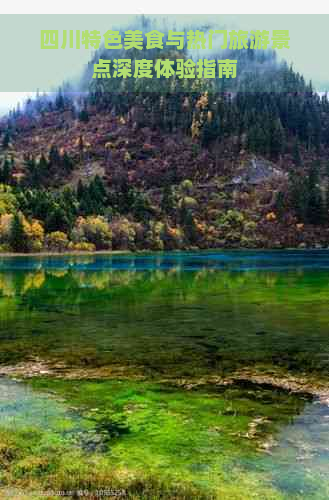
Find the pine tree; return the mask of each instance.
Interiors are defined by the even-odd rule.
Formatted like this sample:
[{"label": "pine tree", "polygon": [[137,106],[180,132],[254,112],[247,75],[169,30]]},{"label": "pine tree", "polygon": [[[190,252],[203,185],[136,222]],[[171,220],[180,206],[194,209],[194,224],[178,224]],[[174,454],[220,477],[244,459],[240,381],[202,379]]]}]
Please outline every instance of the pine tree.
[{"label": "pine tree", "polygon": [[270,131],[270,152],[273,158],[278,158],[280,154],[284,151],[285,139],[284,130],[280,119],[277,119],[273,124]]},{"label": "pine tree", "polygon": [[185,233],[188,240],[191,244],[195,244],[197,240],[197,231],[195,222],[192,213],[190,209],[186,207],[185,203],[183,203],[181,209],[180,215],[181,221],[181,223],[184,228]]},{"label": "pine tree", "polygon": [[326,188],[325,208],[325,212],[324,217],[325,221],[328,221],[329,211],[329,183],[328,181]]},{"label": "pine tree", "polygon": [[5,134],[2,141],[2,145],[3,149],[7,149],[9,147],[10,141],[10,135],[8,129],[5,133]]},{"label": "pine tree", "polygon": [[94,191],[97,193],[98,199],[104,202],[104,201],[106,197],[106,190],[103,182],[99,175],[96,175],[94,179],[93,180]]},{"label": "pine tree", "polygon": [[166,184],[163,191],[163,194],[161,202],[161,208],[166,214],[171,215],[175,207],[175,201],[172,187],[168,184]]},{"label": "pine tree", "polygon": [[66,231],[70,229],[70,219],[68,215],[64,209],[60,206],[56,205],[52,211],[48,215],[45,222],[45,227],[47,232],[60,231]]},{"label": "pine tree", "polygon": [[77,189],[77,198],[80,202],[83,198],[85,193],[85,187],[81,180],[82,179],[79,179]]},{"label": "pine tree", "polygon": [[63,110],[65,106],[65,101],[63,96],[62,91],[63,90],[59,89],[55,101],[55,105],[58,110]]},{"label": "pine tree", "polygon": [[286,202],[284,193],[281,191],[280,190],[277,194],[275,202],[275,211],[280,219],[283,217],[286,209]]},{"label": "pine tree", "polygon": [[305,221],[306,217],[308,201],[307,178],[303,176],[297,174],[296,170],[292,170],[289,174],[289,196],[291,207],[300,221]]},{"label": "pine tree", "polygon": [[13,251],[18,252],[26,252],[27,250],[26,237],[21,217],[19,214],[15,214],[12,221],[10,231],[9,239],[9,243]]},{"label": "pine tree", "polygon": [[321,190],[319,184],[319,166],[318,162],[313,162],[311,166],[309,171],[308,182],[308,196],[307,209],[306,213],[307,221],[311,224],[318,225],[323,223],[324,219],[324,210],[322,197]]},{"label": "pine tree", "polygon": [[301,164],[301,159],[299,147],[298,140],[296,139],[294,146],[293,155],[293,159],[296,166],[300,166]]},{"label": "pine tree", "polygon": [[67,153],[68,152],[64,152],[64,154],[62,160],[63,167],[65,172],[68,173],[72,172],[73,168],[73,162]]},{"label": "pine tree", "polygon": [[80,201],[79,209],[82,214],[85,215],[89,215],[96,214],[97,210],[96,205],[90,194],[90,192],[89,187],[85,189],[85,190],[83,198]]},{"label": "pine tree", "polygon": [[86,108],[84,108],[80,111],[79,116],[79,120],[82,122],[87,123],[89,120],[89,116],[88,112]]},{"label": "pine tree", "polygon": [[49,154],[49,163],[51,167],[56,166],[60,163],[61,159],[58,149],[55,145],[52,145]]},{"label": "pine tree", "polygon": [[0,171],[0,183],[8,184],[10,183],[11,175],[11,166],[9,160],[6,158],[4,161],[2,168]]},{"label": "pine tree", "polygon": [[135,191],[135,197],[131,210],[136,219],[140,221],[144,221],[148,220],[153,212],[150,202],[146,194],[140,191]]},{"label": "pine tree", "polygon": [[47,177],[48,173],[49,165],[44,155],[42,154],[39,161],[38,166],[39,174],[42,178]]}]

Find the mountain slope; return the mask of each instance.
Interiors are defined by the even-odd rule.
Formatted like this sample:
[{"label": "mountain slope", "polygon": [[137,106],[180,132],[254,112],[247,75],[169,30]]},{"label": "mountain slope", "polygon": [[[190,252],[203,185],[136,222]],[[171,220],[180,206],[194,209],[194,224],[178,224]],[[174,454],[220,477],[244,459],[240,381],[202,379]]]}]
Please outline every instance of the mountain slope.
[{"label": "mountain slope", "polygon": [[[239,57],[245,70],[234,84],[235,90],[214,92],[207,82],[199,82],[199,90],[195,91],[192,83],[186,83],[184,92],[175,78],[172,83],[175,92],[145,92],[141,82],[129,82],[129,93],[123,84],[112,94],[102,82],[93,84],[89,92],[78,94],[60,91],[56,96],[39,96],[33,101],[28,101],[23,110],[16,110],[0,122],[2,165],[0,179],[3,185],[0,195],[0,239],[3,250],[69,249],[158,249],[228,247],[274,247],[328,245],[328,203],[329,103],[324,95],[321,99],[302,78],[284,64],[278,64],[272,53],[259,55],[256,65],[252,53],[239,51]],[[17,227],[32,240],[20,249],[19,239],[11,236],[15,213]],[[42,229],[40,238],[31,236],[33,223],[36,219]],[[261,88],[268,88],[268,92],[254,92],[261,79]]]}]

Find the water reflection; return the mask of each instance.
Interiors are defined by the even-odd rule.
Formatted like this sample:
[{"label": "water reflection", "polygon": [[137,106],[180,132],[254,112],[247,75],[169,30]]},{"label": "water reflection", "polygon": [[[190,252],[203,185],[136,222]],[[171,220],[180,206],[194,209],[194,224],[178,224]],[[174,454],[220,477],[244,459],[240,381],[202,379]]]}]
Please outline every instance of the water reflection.
[{"label": "water reflection", "polygon": [[240,251],[230,251],[177,252],[150,254],[108,254],[80,255],[50,256],[0,257],[0,270],[26,270],[49,269],[69,269],[92,270],[98,271],[102,269],[133,270],[144,271],[158,269],[166,270],[175,268],[177,269],[194,271],[205,268],[209,269],[250,270],[264,270],[309,269],[329,269],[329,250],[312,250]]},{"label": "water reflection", "polygon": [[235,271],[201,268],[196,271],[186,272],[176,267],[166,270],[160,268],[146,271],[110,269],[84,270],[85,262],[78,267],[78,258],[75,267],[49,267],[0,271],[0,338],[4,341],[0,355],[0,361],[21,358],[29,352],[33,356],[61,357],[74,364],[87,363],[98,366],[115,363],[132,364],[155,372],[215,373],[257,363],[299,371],[328,373],[329,363],[328,319],[329,270],[292,269],[282,272],[271,270]]}]

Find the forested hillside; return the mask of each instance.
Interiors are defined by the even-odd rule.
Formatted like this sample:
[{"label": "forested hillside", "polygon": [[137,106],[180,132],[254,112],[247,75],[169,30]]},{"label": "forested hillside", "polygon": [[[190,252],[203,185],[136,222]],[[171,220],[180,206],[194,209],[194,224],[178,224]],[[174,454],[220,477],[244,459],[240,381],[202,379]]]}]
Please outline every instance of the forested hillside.
[{"label": "forested hillside", "polygon": [[[159,78],[156,91],[149,92],[148,81],[131,79],[92,80],[93,63],[100,57],[110,57],[107,51],[97,53],[82,78],[81,93],[60,89],[56,95],[38,95],[0,121],[0,247],[2,252],[65,251],[120,249],[124,250],[241,247],[263,247],[268,248],[329,246],[329,101],[312,90],[312,85],[284,63],[278,62],[274,52],[248,50],[228,51],[224,56],[238,59],[239,76],[233,81],[224,79],[206,80],[171,79],[169,93],[168,83]],[[171,51],[168,56],[175,59],[179,55]],[[159,55],[155,50],[151,55],[155,60]]]}]

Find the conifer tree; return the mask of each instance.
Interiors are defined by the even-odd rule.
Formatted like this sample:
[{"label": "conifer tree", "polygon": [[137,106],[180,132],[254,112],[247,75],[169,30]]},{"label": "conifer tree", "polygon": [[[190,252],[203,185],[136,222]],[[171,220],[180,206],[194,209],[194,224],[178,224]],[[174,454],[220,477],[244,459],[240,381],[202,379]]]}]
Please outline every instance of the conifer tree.
[{"label": "conifer tree", "polygon": [[2,145],[3,149],[7,149],[9,147],[10,141],[10,135],[8,130],[7,130],[4,135],[2,142]]},{"label": "conifer tree", "polygon": [[166,214],[170,215],[173,211],[175,207],[175,201],[172,187],[167,183],[164,188],[161,203],[161,208]]},{"label": "conifer tree", "polygon": [[0,170],[0,183],[9,184],[11,179],[11,165],[8,159],[6,158],[3,163],[2,167]]},{"label": "conifer tree", "polygon": [[189,242],[192,244],[195,244],[197,240],[197,232],[196,225],[191,211],[188,207],[187,208],[185,203],[183,202],[180,213],[181,223],[183,225],[185,233]]},{"label": "conifer tree", "polygon": [[26,237],[21,217],[17,212],[13,218],[11,225],[9,239],[9,243],[13,251],[18,252],[23,252],[27,251]]},{"label": "conifer tree", "polygon": [[316,225],[322,224],[324,220],[324,210],[322,197],[321,190],[319,184],[319,162],[313,162],[311,166],[309,171],[308,182],[308,196],[306,216],[309,223]]},{"label": "conifer tree", "polygon": [[301,159],[299,147],[298,140],[296,139],[294,146],[293,155],[293,159],[296,166],[300,166],[301,164]]}]

